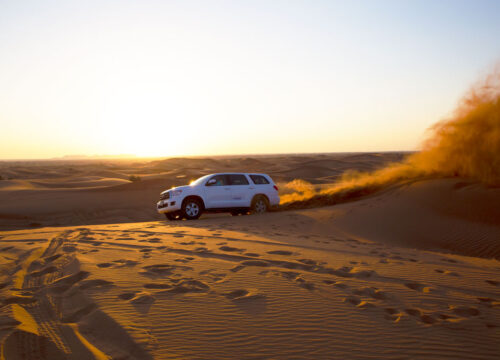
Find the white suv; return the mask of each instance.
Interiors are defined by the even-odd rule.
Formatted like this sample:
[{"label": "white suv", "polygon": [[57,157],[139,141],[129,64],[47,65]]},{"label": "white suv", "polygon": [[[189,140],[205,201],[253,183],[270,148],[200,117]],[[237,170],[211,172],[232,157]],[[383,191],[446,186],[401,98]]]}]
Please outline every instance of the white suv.
[{"label": "white suv", "polygon": [[218,212],[229,212],[233,215],[245,214],[249,212],[258,213],[266,212],[270,207],[278,205],[280,201],[277,187],[269,176],[265,174],[243,173],[219,173],[204,176],[196,180],[189,185],[172,188],[161,193],[160,200],[157,204],[157,212],[165,214],[169,220],[175,220],[185,218],[189,220],[199,218],[203,211]]}]

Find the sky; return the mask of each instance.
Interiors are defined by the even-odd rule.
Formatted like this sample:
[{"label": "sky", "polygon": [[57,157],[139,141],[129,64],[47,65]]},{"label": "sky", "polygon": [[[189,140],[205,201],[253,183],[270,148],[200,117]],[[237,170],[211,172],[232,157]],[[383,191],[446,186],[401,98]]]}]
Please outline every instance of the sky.
[{"label": "sky", "polygon": [[0,0],[0,159],[39,159],[75,155],[110,155],[127,154],[144,157],[230,154],[296,153],[418,150],[430,125],[451,115],[460,98],[477,80],[486,75],[500,60],[500,1],[446,0],[258,1],[160,1],[144,0],[30,1]]}]

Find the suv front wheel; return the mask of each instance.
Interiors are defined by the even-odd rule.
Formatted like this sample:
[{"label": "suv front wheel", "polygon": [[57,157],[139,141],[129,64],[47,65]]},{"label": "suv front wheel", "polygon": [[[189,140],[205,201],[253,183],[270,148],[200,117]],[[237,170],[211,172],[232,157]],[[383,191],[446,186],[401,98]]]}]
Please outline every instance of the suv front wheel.
[{"label": "suv front wheel", "polygon": [[202,206],[200,202],[196,199],[188,199],[183,202],[181,211],[183,216],[184,217],[189,220],[193,220],[197,219],[201,216],[202,212]]}]

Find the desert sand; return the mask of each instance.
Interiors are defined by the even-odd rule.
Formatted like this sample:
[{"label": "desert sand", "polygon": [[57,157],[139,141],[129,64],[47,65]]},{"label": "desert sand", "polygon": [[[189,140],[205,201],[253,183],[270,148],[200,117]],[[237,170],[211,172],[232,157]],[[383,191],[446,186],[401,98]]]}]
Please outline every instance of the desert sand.
[{"label": "desert sand", "polygon": [[[232,217],[222,214],[204,216],[197,221],[169,222],[155,212],[154,204],[161,190],[212,171],[267,171],[286,194],[286,181],[304,179],[319,187],[326,186],[348,169],[372,170],[402,158],[404,153],[369,153],[196,159],[87,161],[24,163],[1,163],[0,175],[10,180],[0,180],[0,292],[1,296],[0,337],[3,359],[428,359],[498,359],[500,344],[500,189],[459,178],[430,179],[401,182],[374,194],[333,206],[273,212],[268,214]],[[141,181],[129,182],[129,175],[141,176]]]}]

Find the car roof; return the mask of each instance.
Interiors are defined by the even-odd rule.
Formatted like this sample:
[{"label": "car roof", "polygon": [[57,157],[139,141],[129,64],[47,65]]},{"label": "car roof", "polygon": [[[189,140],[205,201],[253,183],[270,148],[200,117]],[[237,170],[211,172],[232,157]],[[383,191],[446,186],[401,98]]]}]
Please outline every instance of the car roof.
[{"label": "car roof", "polygon": [[250,172],[252,173],[244,172],[226,172],[222,173],[215,173],[207,175],[205,176],[220,175],[260,175],[269,176],[269,175],[262,173]]}]

